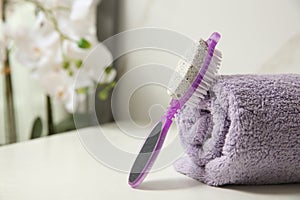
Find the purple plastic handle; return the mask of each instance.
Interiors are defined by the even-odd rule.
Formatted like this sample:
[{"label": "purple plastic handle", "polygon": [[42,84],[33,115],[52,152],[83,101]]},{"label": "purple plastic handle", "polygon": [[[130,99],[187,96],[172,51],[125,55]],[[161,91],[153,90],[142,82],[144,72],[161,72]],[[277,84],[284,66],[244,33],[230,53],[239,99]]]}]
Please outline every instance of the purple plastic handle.
[{"label": "purple plastic handle", "polygon": [[[130,177],[133,173],[136,177],[132,181],[129,176],[128,182],[130,186],[134,188],[138,186],[144,180],[155,161],[161,149],[165,139],[168,131],[172,123],[172,120],[177,112],[190,98],[201,83],[205,74],[208,69],[210,63],[213,56],[215,47],[220,39],[220,34],[215,32],[210,37],[206,42],[208,46],[208,51],[201,68],[192,84],[182,98],[178,99],[172,99],[169,107],[166,113],[161,118],[155,126],[150,135],[149,135],[140,152],[139,155],[143,154],[143,149],[147,149],[147,142],[150,137],[154,137],[152,133],[155,129],[160,128],[160,131],[157,132],[158,136],[152,152],[148,152],[144,154],[149,154],[142,170],[138,173],[133,171],[135,167],[139,162],[140,156],[137,157],[133,166],[131,170]],[[159,124],[162,127],[158,127]]]},{"label": "purple plastic handle", "polygon": [[[168,110],[165,115],[161,117],[161,118],[154,127],[154,130],[160,122],[162,125],[160,131],[156,134],[159,134],[159,138],[158,138],[156,143],[150,156],[142,171],[137,174],[139,174],[137,178],[133,181],[128,181],[129,185],[134,188],[138,186],[145,178],[152,167],[161,149],[165,139],[168,131],[172,123],[172,120],[178,109],[180,108],[179,101],[177,100],[172,99]],[[133,166],[130,174],[135,173],[136,173],[133,169],[135,164],[138,162],[139,157],[137,157]],[[147,140],[143,145],[142,150],[147,144]],[[151,135],[152,134],[150,134],[147,139],[148,140]],[[143,153],[147,156],[149,153]],[[140,151],[139,156],[141,153]]]}]

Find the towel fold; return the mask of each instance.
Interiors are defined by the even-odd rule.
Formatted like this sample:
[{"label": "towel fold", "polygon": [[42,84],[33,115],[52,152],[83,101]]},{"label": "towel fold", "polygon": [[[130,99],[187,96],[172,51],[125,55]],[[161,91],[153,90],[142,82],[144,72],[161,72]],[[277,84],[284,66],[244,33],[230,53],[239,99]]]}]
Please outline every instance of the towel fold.
[{"label": "towel fold", "polygon": [[197,107],[185,105],[176,117],[180,137],[187,156],[179,159],[174,164],[176,170],[191,177],[207,184],[216,186],[227,184],[272,184],[300,182],[300,75],[290,74],[286,75],[237,75],[219,76],[204,100],[200,100]]}]

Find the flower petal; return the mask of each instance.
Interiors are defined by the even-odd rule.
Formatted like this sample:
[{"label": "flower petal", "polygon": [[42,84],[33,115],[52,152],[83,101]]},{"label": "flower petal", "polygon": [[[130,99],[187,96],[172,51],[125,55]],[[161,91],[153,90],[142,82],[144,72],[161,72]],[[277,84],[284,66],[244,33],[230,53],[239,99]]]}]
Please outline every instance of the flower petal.
[{"label": "flower petal", "polygon": [[89,13],[90,8],[94,1],[95,0],[77,0],[73,3],[70,16],[70,19],[75,21],[78,20],[84,19]]}]

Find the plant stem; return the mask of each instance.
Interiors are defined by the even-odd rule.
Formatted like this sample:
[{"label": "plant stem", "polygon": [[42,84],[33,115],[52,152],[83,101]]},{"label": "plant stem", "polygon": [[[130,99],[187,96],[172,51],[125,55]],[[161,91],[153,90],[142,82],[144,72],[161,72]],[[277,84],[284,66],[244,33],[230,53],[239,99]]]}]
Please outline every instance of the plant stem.
[{"label": "plant stem", "polygon": [[40,3],[34,0],[25,0],[25,1],[33,4],[40,10],[44,13],[46,17],[52,24],[55,31],[59,34],[61,39],[64,40],[68,40],[72,42],[78,42],[75,39],[71,38],[65,34],[61,31],[58,25],[58,22],[54,15],[53,10],[48,9],[46,8]]},{"label": "plant stem", "polygon": [[6,58],[4,62],[5,70],[3,71],[7,72],[5,74],[5,104],[4,108],[5,108],[6,119],[5,123],[6,135],[6,143],[8,143],[8,144],[17,142],[16,124],[15,115],[14,104],[13,89],[12,82],[10,65],[9,60],[9,54],[7,48],[6,51]]},{"label": "plant stem", "polygon": [[[45,16],[52,24],[55,31],[59,34],[60,40],[60,48],[63,49],[63,41],[66,40],[67,40],[76,44],[77,44],[77,41],[74,39],[70,37],[64,33],[62,31],[59,27],[58,22],[53,11],[54,11],[53,9],[49,9],[44,6],[44,5],[39,2],[38,2],[35,0],[24,0],[24,1],[32,4],[42,12],[43,12]],[[61,51],[64,62],[68,60],[68,58],[63,51]],[[63,7],[59,7],[65,10],[68,10],[68,8]]]},{"label": "plant stem", "polygon": [[46,107],[47,111],[46,109],[47,113],[46,112],[47,116],[47,123],[48,135],[52,135],[55,134],[55,130],[53,121],[53,117],[52,106],[51,97],[47,95],[46,98]]},{"label": "plant stem", "polygon": [[[17,141],[16,124],[15,116],[14,103],[13,90],[11,74],[9,51],[5,46],[5,54],[4,67],[5,81],[5,100],[4,104],[5,114],[5,127],[6,139],[6,143],[11,144],[9,143],[14,143]],[[5,9],[7,1],[3,0],[2,3],[2,14],[1,18],[4,23],[6,19],[5,13]]]}]

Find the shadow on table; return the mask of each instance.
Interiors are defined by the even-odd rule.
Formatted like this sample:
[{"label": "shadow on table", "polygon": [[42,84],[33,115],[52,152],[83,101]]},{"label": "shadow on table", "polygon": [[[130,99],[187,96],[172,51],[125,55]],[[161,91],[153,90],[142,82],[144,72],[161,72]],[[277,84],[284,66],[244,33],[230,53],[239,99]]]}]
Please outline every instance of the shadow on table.
[{"label": "shadow on table", "polygon": [[138,188],[138,189],[143,190],[173,190],[184,189],[198,186],[202,184],[202,183],[192,179],[182,178],[174,178],[170,179],[154,180],[147,181],[141,184]]},{"label": "shadow on table", "polygon": [[275,194],[282,195],[288,194],[291,195],[300,195],[300,184],[283,184],[279,185],[255,185],[251,186],[235,185],[230,185],[222,187],[222,189],[233,190],[249,193],[264,194],[270,194],[277,195]]}]

